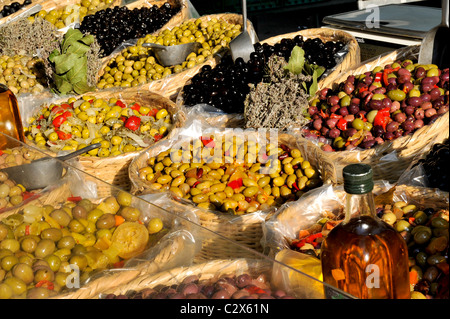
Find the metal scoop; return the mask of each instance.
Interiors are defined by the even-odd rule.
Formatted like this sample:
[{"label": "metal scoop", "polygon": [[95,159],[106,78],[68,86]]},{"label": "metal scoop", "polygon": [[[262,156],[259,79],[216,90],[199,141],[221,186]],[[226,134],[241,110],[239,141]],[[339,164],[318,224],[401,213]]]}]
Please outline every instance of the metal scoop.
[{"label": "metal scoop", "polygon": [[32,190],[41,189],[53,184],[61,179],[63,174],[63,166],[61,161],[65,161],[92,150],[100,147],[101,143],[96,143],[80,149],[69,154],[57,157],[52,157],[48,156],[35,160],[28,164],[20,165],[1,169],[1,171],[7,173],[9,178],[19,184],[23,185],[27,191]]},{"label": "metal scoop", "polygon": [[450,67],[450,55],[448,38],[450,38],[449,17],[449,7],[448,9],[449,1],[447,0],[442,0],[442,19],[441,24],[427,32],[427,33],[422,41],[418,60],[419,64],[435,64],[441,68],[445,68]]},{"label": "metal scoop", "polygon": [[229,45],[233,61],[240,57],[247,63],[250,58],[250,54],[255,51],[251,37],[247,30],[247,11],[246,0],[242,0],[243,27],[243,31],[236,37],[231,41]]},{"label": "metal scoop", "polygon": [[188,43],[170,46],[166,46],[153,43],[145,43],[141,46],[152,48],[153,52],[160,63],[164,66],[171,66],[183,63],[186,59],[188,55],[196,50],[201,43],[195,42]]}]

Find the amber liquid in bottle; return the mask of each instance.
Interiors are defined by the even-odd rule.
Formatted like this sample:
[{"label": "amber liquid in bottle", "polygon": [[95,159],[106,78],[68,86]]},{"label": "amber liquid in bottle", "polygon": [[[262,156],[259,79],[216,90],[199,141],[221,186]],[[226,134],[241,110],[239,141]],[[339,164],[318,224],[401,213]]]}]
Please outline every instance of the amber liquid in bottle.
[{"label": "amber liquid in bottle", "polygon": [[[347,194],[347,208],[354,209],[353,213],[347,210],[345,219],[330,232],[322,246],[322,261],[323,281],[360,299],[410,299],[409,269],[407,245],[395,229],[378,218],[374,212],[373,195],[370,193],[361,195],[353,195]],[[335,292],[325,286],[325,294],[331,298]]]},{"label": "amber liquid in bottle", "polygon": [[[16,97],[14,95],[4,84],[0,84],[0,132],[4,134],[0,134],[0,150],[21,146],[22,144],[16,141],[25,142],[24,132]],[[13,138],[5,137],[7,135]]]}]

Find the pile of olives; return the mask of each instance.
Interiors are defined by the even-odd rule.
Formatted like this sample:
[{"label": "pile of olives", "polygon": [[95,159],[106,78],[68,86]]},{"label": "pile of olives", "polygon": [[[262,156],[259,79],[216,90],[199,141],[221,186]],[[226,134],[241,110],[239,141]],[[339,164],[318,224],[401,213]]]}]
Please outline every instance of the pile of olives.
[{"label": "pile of olives", "polygon": [[440,70],[435,64],[422,65],[409,60],[403,60],[388,64],[383,67],[377,66],[372,70],[359,75],[351,75],[334,90],[330,88],[325,88],[320,91],[317,99],[313,100],[308,109],[311,120],[305,132],[306,137],[318,139],[319,144],[324,151],[350,150],[359,147],[363,149],[368,149],[383,143],[412,133],[425,125],[430,125],[440,116],[448,112],[449,108],[449,69]]},{"label": "pile of olives", "polygon": [[24,0],[24,2],[22,4],[16,1],[8,5],[4,5],[2,9],[0,11],[0,16],[1,14],[3,18],[8,16],[16,12],[22,8],[31,4],[32,2],[32,0]]},{"label": "pile of olives", "polygon": [[137,151],[166,136],[172,127],[172,121],[171,116],[165,108],[158,109],[132,102],[126,103],[119,99],[113,98],[107,100],[89,95],[85,95],[79,99],[71,98],[63,103],[46,105],[40,109],[39,113],[29,119],[30,126],[26,128],[25,134],[28,139],[33,141],[42,148],[49,147],[56,152],[60,150],[73,151],[84,147],[90,144],[101,143],[101,147],[90,151],[82,156],[91,156],[104,157],[115,156],[125,153]]},{"label": "pile of olives", "polygon": [[151,218],[146,225],[142,221],[141,211],[131,205],[131,195],[121,191],[117,196],[106,197],[100,204],[81,198],[69,198],[60,208],[49,205],[43,207],[28,205],[20,212],[1,219],[0,224],[0,299],[21,298],[48,298],[66,290],[68,276],[72,274],[75,265],[80,271],[80,282],[88,278],[92,271],[115,267],[120,267],[122,261],[129,259],[148,248],[151,238],[163,230],[163,224],[160,218]]},{"label": "pile of olives", "polygon": [[437,210],[430,208],[421,209],[413,204],[399,201],[391,205],[377,208],[378,216],[387,223],[393,226],[402,236],[407,242],[410,265],[410,271],[412,280],[411,284],[416,292],[435,298],[448,298],[448,268],[449,210]]},{"label": "pile of olives", "polygon": [[[200,208],[240,215],[267,209],[273,206],[279,206],[285,202],[297,199],[307,191],[320,186],[322,182],[319,172],[307,161],[303,159],[301,152],[297,149],[292,149],[283,144],[279,145],[268,144],[263,146],[256,142],[236,137],[232,140],[216,141],[211,138],[202,138],[193,139],[190,150],[172,149],[159,153],[156,157],[152,157],[147,160],[147,165],[139,169],[139,176],[152,190],[169,191],[177,197],[189,200]],[[222,143],[222,154],[214,160],[205,157],[213,152],[215,143]]]},{"label": "pile of olives", "polygon": [[17,95],[25,93],[39,93],[43,91],[45,86],[47,86],[45,68],[43,61],[39,58],[20,55],[9,56],[7,55],[0,55],[0,83],[7,85],[11,92]]},{"label": "pile of olives", "polygon": [[425,158],[419,160],[418,163],[422,164],[430,187],[437,188],[443,191],[449,192],[448,169],[448,164],[450,160],[449,144],[449,140],[447,137],[442,143],[438,143],[434,144],[431,150],[426,154]]},{"label": "pile of olives", "polygon": [[[223,48],[228,47],[230,41],[240,33],[241,25],[231,23],[215,18],[208,20],[204,20],[200,19],[188,20],[178,26],[171,29],[165,29],[157,35],[148,34],[144,37],[137,40],[137,44],[123,49],[120,53],[109,60],[96,86],[101,89],[115,87],[131,87],[141,85],[152,81],[161,79],[171,75],[193,67],[204,62]],[[195,42],[199,43],[199,49],[187,56],[186,61],[177,65],[165,67],[158,63],[153,53],[151,48],[142,46],[143,43],[155,43],[166,46],[186,43]]]},{"label": "pile of olives", "polygon": [[1,150],[0,153],[0,169],[3,168],[14,166],[31,163],[34,160],[40,158],[44,156],[44,154],[33,150],[27,147],[15,147],[17,148]]},{"label": "pile of olives", "polygon": [[115,295],[117,294],[106,294],[102,299],[295,299],[282,290],[273,290],[265,275],[253,276],[247,273],[239,275],[228,275],[212,280],[200,280],[198,275],[192,275],[185,277],[183,281],[179,284],[163,286],[159,286],[157,289],[149,288],[144,288],[139,291],[130,291],[125,294]]},{"label": "pile of olives", "polygon": [[126,40],[140,38],[146,35],[154,32],[161,28],[174,16],[180,11],[180,7],[173,7],[167,2],[160,7],[156,6],[136,8],[131,10],[126,7],[115,6],[115,7],[97,11],[95,14],[86,16],[83,20],[79,28],[81,32],[85,34],[89,33],[95,36],[102,50],[102,57],[110,55],[114,50],[117,47]]},{"label": "pile of olives", "polygon": [[6,173],[0,171],[0,210],[21,205],[24,199],[25,188],[21,185],[10,179]]},{"label": "pile of olives", "polygon": [[183,97],[185,105],[192,106],[199,104],[206,103],[222,110],[227,113],[243,113],[245,99],[250,90],[250,84],[254,85],[265,80],[266,64],[270,56],[275,55],[283,57],[287,61],[289,61],[292,49],[296,46],[302,47],[305,51],[305,57],[308,63],[320,65],[330,69],[336,65],[336,60],[335,55],[345,44],[340,41],[330,41],[324,42],[319,38],[309,38],[305,40],[301,35],[297,35],[293,39],[285,38],[274,45],[264,44],[259,43],[254,44],[255,51],[250,56],[250,60],[246,63],[241,57],[233,61],[230,55],[225,56],[217,66],[213,69],[209,66],[204,66],[199,73],[192,78],[190,84],[184,86],[183,91]]},{"label": "pile of olives", "polygon": [[27,19],[34,22],[35,16],[45,19],[54,25],[57,29],[61,29],[73,23],[82,22],[85,17],[91,15],[100,10],[111,7],[113,0],[82,0],[74,4],[70,4],[50,10],[50,11],[43,10],[39,11],[36,15],[31,16]]}]

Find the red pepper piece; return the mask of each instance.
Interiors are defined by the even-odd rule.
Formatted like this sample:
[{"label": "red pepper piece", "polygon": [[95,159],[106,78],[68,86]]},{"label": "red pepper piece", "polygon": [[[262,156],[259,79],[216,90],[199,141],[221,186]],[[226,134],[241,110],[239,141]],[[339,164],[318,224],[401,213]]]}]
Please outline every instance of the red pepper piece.
[{"label": "red pepper piece", "polygon": [[113,267],[116,268],[122,268],[124,265],[124,260],[117,262],[113,264]]},{"label": "red pepper piece", "polygon": [[60,116],[55,117],[52,122],[52,125],[57,128],[58,128],[65,122],[67,118],[62,115],[58,115]]},{"label": "red pepper piece", "polygon": [[54,285],[53,282],[52,282],[48,280],[42,280],[38,282],[37,282],[35,286],[36,287],[41,287],[49,289],[47,290],[52,290],[54,289]]},{"label": "red pepper piece", "polygon": [[78,202],[82,200],[82,197],[78,196],[71,196],[73,197],[69,197],[68,196],[67,201]]},{"label": "red pepper piece", "polygon": [[192,188],[195,188],[198,184],[202,183],[200,181],[196,181],[192,186]]},{"label": "red pepper piece", "polygon": [[266,291],[257,286],[248,286],[243,289],[247,290],[250,294],[265,294],[266,292]]},{"label": "red pepper piece", "polygon": [[197,171],[196,178],[199,179],[203,176],[203,168],[199,168]]},{"label": "red pepper piece", "polygon": [[384,69],[383,72],[383,81],[386,87],[387,85],[388,87],[389,82],[388,81],[388,74],[392,73],[393,72],[397,71],[401,68],[399,67],[397,67],[393,69]]},{"label": "red pepper piece", "polygon": [[213,148],[215,147],[215,143],[213,139],[208,137],[200,137],[201,140],[204,146],[208,148]]},{"label": "red pepper piece", "polygon": [[347,129],[347,121],[343,118],[341,118],[336,125],[341,131],[343,131]]},{"label": "red pepper piece", "polygon": [[71,138],[72,136],[72,134],[70,133],[66,133],[62,131],[58,130],[55,132],[58,134],[58,138],[61,140],[66,140]]},{"label": "red pepper piece", "polygon": [[22,193],[22,196],[24,201],[32,197],[33,195],[34,197],[34,193],[27,191],[26,191]]},{"label": "red pepper piece", "polygon": [[30,225],[26,225],[25,228],[25,235],[30,235]]},{"label": "red pepper piece", "polygon": [[383,73],[381,72],[377,72],[375,75],[374,82],[381,82],[382,77]]},{"label": "red pepper piece", "polygon": [[390,119],[390,108],[388,107],[380,110],[379,110],[374,119],[374,125],[382,126],[384,130],[386,129],[386,125],[389,123]]},{"label": "red pepper piece", "polygon": [[158,134],[156,134],[153,136],[155,140],[155,142],[159,140],[163,137],[162,135],[157,133]]},{"label": "red pepper piece", "polygon": [[243,184],[243,182],[242,178],[238,178],[238,179],[232,181],[227,184],[227,186],[231,187],[232,189],[236,189],[240,188]]},{"label": "red pepper piece", "polygon": [[116,105],[122,107],[120,108],[125,108],[126,107],[125,102],[124,104],[121,100],[117,100],[115,104]]},{"label": "red pepper piece", "polygon": [[130,108],[133,110],[139,111],[140,107],[141,107],[138,103],[134,103]]},{"label": "red pepper piece", "polygon": [[295,181],[292,185],[298,192],[300,190],[297,184],[296,183]]},{"label": "red pepper piece", "polygon": [[136,116],[132,115],[134,116],[130,116],[125,122],[125,127],[133,131],[135,131],[140,127],[141,119],[140,117]]}]

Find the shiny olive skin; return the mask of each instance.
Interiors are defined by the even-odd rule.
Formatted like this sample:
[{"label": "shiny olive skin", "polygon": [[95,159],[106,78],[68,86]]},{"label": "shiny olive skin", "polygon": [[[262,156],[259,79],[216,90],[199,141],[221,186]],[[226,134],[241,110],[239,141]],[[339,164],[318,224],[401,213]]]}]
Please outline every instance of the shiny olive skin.
[{"label": "shiny olive skin", "polygon": [[99,218],[96,223],[96,227],[99,229],[105,229],[109,228],[114,227],[115,223],[115,218],[113,214],[107,213],[99,217]]},{"label": "shiny olive skin", "polygon": [[34,253],[37,258],[44,258],[47,256],[51,254],[55,251],[56,246],[54,241],[50,239],[42,239],[38,244]]}]

